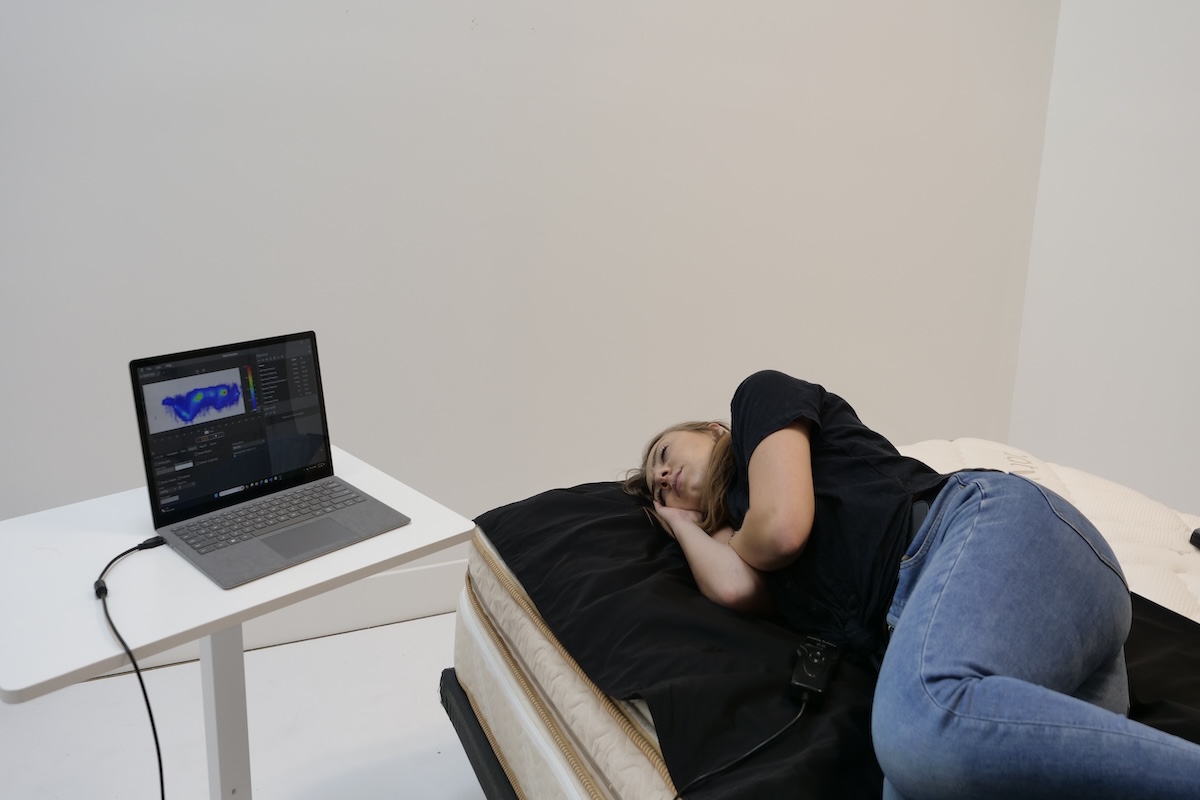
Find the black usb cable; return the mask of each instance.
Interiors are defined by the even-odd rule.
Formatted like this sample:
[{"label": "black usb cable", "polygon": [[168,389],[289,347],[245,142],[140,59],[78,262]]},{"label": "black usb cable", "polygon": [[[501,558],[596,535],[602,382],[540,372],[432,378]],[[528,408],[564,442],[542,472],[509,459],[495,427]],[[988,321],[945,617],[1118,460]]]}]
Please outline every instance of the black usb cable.
[{"label": "black usb cable", "polygon": [[754,755],[775,741],[797,723],[804,714],[810,702],[816,703],[820,701],[827,689],[840,658],[840,648],[834,643],[812,636],[807,636],[799,644],[796,656],[796,662],[789,687],[789,695],[800,702],[799,711],[788,723],[757,745],[718,768],[698,776],[678,791],[673,800],[681,800],[684,794],[702,782],[724,772]]},{"label": "black usb cable", "polygon": [[165,782],[161,751],[157,730],[146,687],[139,667],[129,647],[114,624],[107,605],[108,590],[104,578],[109,571],[117,562],[136,551],[154,548],[165,544],[165,540],[160,536],[155,536],[124,552],[113,558],[104,569],[94,584],[95,596],[101,600],[107,622],[131,662],[139,683],[148,713],[157,756],[160,788],[160,796],[165,800]]},{"label": "black usb cable", "polygon": [[787,723],[783,727],[748,751],[742,754],[720,767],[698,776],[678,791],[673,800],[681,800],[686,792],[690,791],[704,781],[724,772],[752,756],[765,748],[781,736],[800,720],[804,713],[808,703],[809,695],[805,694],[801,701],[801,705],[797,714]]}]

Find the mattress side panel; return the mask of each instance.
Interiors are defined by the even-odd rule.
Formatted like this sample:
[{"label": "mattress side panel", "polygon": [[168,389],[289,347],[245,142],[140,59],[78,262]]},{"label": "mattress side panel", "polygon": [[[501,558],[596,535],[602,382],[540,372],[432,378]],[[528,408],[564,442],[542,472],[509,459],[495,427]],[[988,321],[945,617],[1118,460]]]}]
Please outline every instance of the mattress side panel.
[{"label": "mattress side panel", "polygon": [[[519,672],[518,679],[523,680],[562,741],[556,743],[570,752],[565,758],[595,783],[591,791],[618,798],[670,798],[675,796],[652,729],[637,708],[617,702],[599,692],[555,640],[483,534],[469,549],[468,575],[475,598],[474,609],[493,630],[507,656],[508,670]],[[499,737],[503,747],[511,741],[521,748],[525,745],[516,731]],[[546,727],[546,720],[525,718],[526,727]],[[468,682],[475,679],[474,669],[468,668]]]},{"label": "mattress side panel", "polygon": [[501,665],[502,661],[492,650],[484,627],[464,591],[457,608],[454,659],[456,675],[505,772],[520,798],[561,797],[567,800],[586,800],[590,796],[565,762],[545,728],[535,723],[538,715]]}]

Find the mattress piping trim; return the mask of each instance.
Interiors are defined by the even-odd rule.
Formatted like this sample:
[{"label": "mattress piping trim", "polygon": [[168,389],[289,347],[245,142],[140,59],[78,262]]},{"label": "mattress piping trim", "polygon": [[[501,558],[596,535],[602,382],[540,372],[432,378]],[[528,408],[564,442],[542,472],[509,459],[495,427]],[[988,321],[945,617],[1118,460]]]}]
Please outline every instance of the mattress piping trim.
[{"label": "mattress piping trim", "polygon": [[471,691],[465,686],[460,683],[460,687],[465,695],[478,723],[509,782],[519,800],[526,800],[526,795],[522,789],[517,778],[500,748],[492,731],[481,711]]},{"label": "mattress piping trim", "polygon": [[[481,530],[477,526],[472,544],[513,600],[519,604],[538,630],[556,649],[566,664],[575,672],[582,682],[592,693],[600,705],[613,719],[628,738],[643,754],[671,791],[675,791],[675,786],[661,753],[629,718],[610,696],[599,689],[579,666],[559,641],[524,591],[505,568],[501,565]],[[499,639],[499,634],[491,630],[491,620],[487,619],[489,633],[493,633],[507,660],[512,658],[507,648]],[[480,605],[470,585],[470,575],[467,576],[468,591],[472,604],[480,611]],[[523,675],[519,677],[523,684],[525,679]],[[487,617],[486,613],[481,613],[481,617]]]},{"label": "mattress piping trim", "polygon": [[[466,593],[473,608],[499,653],[544,726],[551,736],[587,794],[594,800],[605,800],[605,796],[599,789],[566,736],[536,690],[531,686],[502,637],[481,604],[468,574],[466,581]],[[503,756],[497,748],[497,754],[503,763]]]}]

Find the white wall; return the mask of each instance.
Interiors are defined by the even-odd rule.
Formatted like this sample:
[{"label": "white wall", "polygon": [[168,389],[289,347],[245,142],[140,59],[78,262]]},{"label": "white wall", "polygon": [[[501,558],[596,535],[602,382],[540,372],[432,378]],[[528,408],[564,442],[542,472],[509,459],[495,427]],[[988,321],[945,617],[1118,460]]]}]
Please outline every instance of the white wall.
[{"label": "white wall", "polygon": [[1011,441],[1048,459],[1110,477],[1184,511],[1200,510],[1200,204],[1200,51],[1196,47],[1200,5],[1187,2],[1068,2],[1062,5],[1011,426]]},{"label": "white wall", "polygon": [[133,357],[312,327],[319,333],[334,438],[341,446],[467,516],[554,486],[617,478],[654,431],[681,418],[723,416],[739,378],[768,365],[821,381],[850,398],[866,420],[900,443],[935,437],[1007,436],[1058,8],[1046,2],[637,2],[602,3],[352,0],[345,2],[13,2],[0,6],[0,364],[5,430],[0,519],[142,484],[126,362]]}]

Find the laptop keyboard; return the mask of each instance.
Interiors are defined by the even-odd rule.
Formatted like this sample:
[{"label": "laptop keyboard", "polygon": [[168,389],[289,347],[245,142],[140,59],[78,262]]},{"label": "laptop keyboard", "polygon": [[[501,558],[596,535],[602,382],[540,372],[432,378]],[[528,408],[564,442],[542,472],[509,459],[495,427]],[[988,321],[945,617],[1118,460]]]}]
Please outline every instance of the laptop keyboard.
[{"label": "laptop keyboard", "polygon": [[204,554],[248,540],[303,521],[321,516],[365,500],[363,496],[336,480],[326,480],[307,485],[293,491],[271,496],[197,520],[185,522],[170,529],[198,553]]}]

